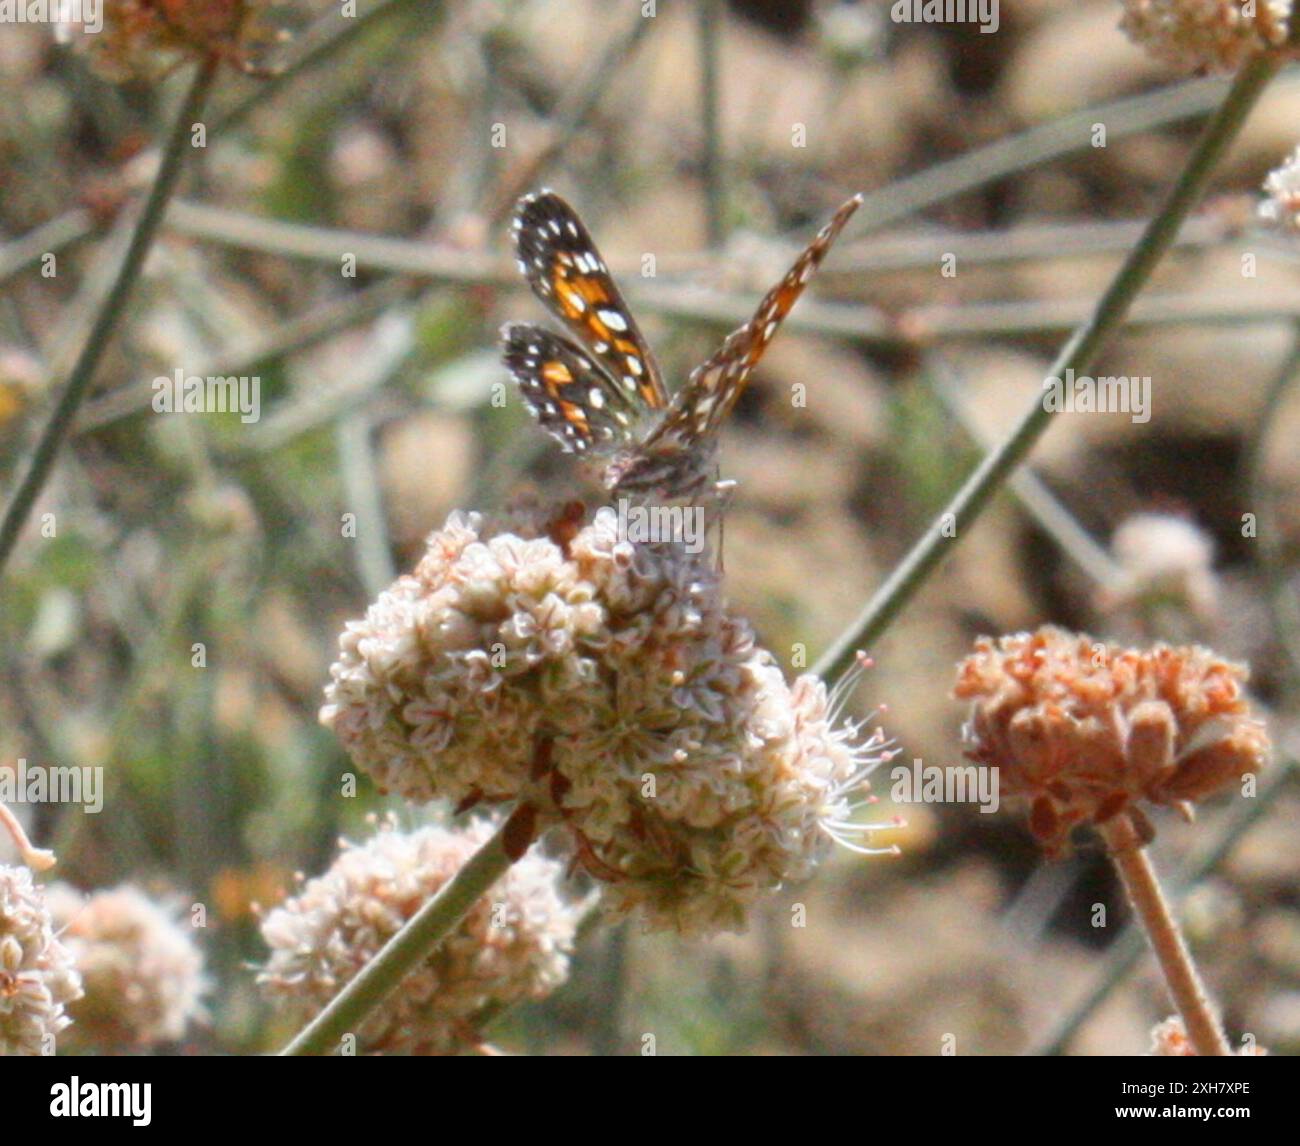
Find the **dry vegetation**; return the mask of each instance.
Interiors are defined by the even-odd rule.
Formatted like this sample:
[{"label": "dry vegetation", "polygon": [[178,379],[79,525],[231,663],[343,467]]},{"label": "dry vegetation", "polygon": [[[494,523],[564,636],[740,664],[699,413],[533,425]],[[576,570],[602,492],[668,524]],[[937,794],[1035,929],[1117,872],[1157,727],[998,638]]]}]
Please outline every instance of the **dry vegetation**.
[{"label": "dry vegetation", "polygon": [[[272,904],[385,803],[362,781],[359,799],[338,797],[348,760],[315,718],[338,633],[454,508],[494,509],[524,491],[578,491],[573,472],[517,404],[493,408],[499,324],[542,316],[513,269],[504,219],[516,193],[550,184],[580,207],[675,385],[703,359],[841,200],[860,189],[868,201],[763,364],[723,440],[723,472],[740,483],[725,526],[729,595],[774,651],[815,661],[1032,397],[1057,348],[1104,287],[1224,88],[1174,75],[1123,38],[1110,0],[1003,0],[999,31],[890,25],[887,5],[716,4],[716,167],[702,110],[700,22],[686,5],[667,3],[646,23],[631,4],[548,3],[393,4],[281,83],[222,72],[207,120],[209,134],[0,590],[0,767],[18,759],[105,767],[109,802],[100,816],[40,807],[28,831],[59,851],[61,876],[87,888],[150,880],[208,904],[209,1024],[185,1038],[196,1051],[268,1049],[290,1033],[264,1008],[245,965],[264,958],[253,904]],[[1276,771],[1253,806],[1231,798],[1202,808],[1195,826],[1160,817],[1156,861],[1188,890],[1184,920],[1233,1040],[1247,1032],[1280,1054],[1300,1051],[1300,792],[1276,778],[1290,762],[1300,661],[1295,553],[1300,542],[1300,403],[1289,383],[1300,314],[1299,245],[1258,229],[1253,208],[1263,176],[1297,145],[1300,81],[1285,71],[1263,99],[1193,219],[1096,372],[1151,376],[1153,417],[1063,414],[1033,455],[1032,470],[1052,497],[1046,518],[1005,490],[875,648],[860,703],[882,705],[906,760],[960,764],[963,706],[952,699],[953,667],[975,636],[1057,623],[1114,640],[1195,640],[1253,666],[1251,687],[1278,744]],[[810,885],[783,893],[745,935],[704,944],[601,931],[581,945],[570,983],[551,1000],[503,1016],[493,1038],[508,1048],[589,1053],[656,1030],[661,1052],[935,1053],[950,1032],[962,1053],[1019,1053],[1044,1046],[1095,982],[1110,975],[1114,988],[1069,1031],[1071,1054],[1139,1053],[1168,1008],[1148,961],[1120,967],[1124,899],[1095,842],[1085,835],[1069,859],[1044,862],[1017,816],[914,805],[896,859],[838,855]],[[34,27],[0,32],[0,477],[10,482],[74,356],[133,191],[187,81],[112,85]],[[1147,520],[1126,551],[1110,539],[1135,514],[1180,516],[1213,542],[1193,585],[1158,601],[1126,594],[1124,572],[1170,544]],[[261,420],[153,414],[150,381],[176,371],[260,376]],[[940,165],[1007,139],[983,173]],[[359,539],[339,537],[343,513],[358,514]],[[807,904],[807,928],[787,926],[793,902]],[[41,276],[39,254],[54,249],[58,276]],[[57,514],[57,539],[39,536],[42,513]],[[1109,905],[1109,927],[1091,925],[1095,903]],[[313,32],[273,51],[293,59]],[[356,278],[339,274],[345,252],[357,253]]]}]

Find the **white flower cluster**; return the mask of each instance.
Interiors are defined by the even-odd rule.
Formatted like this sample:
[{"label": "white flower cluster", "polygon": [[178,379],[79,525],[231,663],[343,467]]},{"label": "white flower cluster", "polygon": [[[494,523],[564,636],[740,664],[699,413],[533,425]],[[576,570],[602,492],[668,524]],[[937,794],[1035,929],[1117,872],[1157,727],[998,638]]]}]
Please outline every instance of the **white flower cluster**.
[{"label": "white flower cluster", "polygon": [[1199,617],[1213,616],[1220,594],[1214,571],[1214,542],[1210,535],[1187,519],[1169,513],[1139,513],[1126,518],[1115,531],[1111,541],[1112,552],[1124,575],[1114,591],[1116,601],[1126,603],[1154,602],[1167,599],[1177,603]]},{"label": "white flower cluster", "polygon": [[46,892],[50,911],[83,979],[84,997],[70,1008],[74,1023],[66,1041],[71,1049],[101,1053],[143,1049],[182,1038],[189,1024],[205,1016],[200,1000],[206,987],[203,958],[191,929],[179,920],[175,905],[159,902],[131,884],[85,896],[67,884],[54,884]]},{"label": "white flower cluster", "polygon": [[1235,72],[1251,57],[1286,42],[1291,0],[1123,0],[1124,13],[1119,26],[1129,37],[1157,59],[1183,71]]},{"label": "white flower cluster", "polygon": [[862,738],[860,725],[837,725],[837,704],[813,677],[788,685],[771,655],[757,646],[750,626],[725,608],[719,580],[706,555],[689,554],[679,544],[633,544],[619,537],[616,514],[602,509],[590,524],[565,537],[538,512],[519,513],[492,524],[477,515],[452,515],[413,574],[399,579],[343,637],[322,714],[354,759],[384,789],[421,801],[511,800],[532,805],[542,827],[556,827],[602,885],[604,907],[616,914],[636,913],[646,927],[696,933],[743,928],[748,907],[762,894],[808,874],[834,841],[868,830],[850,821],[868,773],[885,755],[880,735]]},{"label": "white flower cluster", "polygon": [[0,1055],[39,1055],[53,1053],[55,1037],[71,1024],[66,1007],[82,996],[81,980],[74,966],[71,951],[58,939],[42,888],[33,882],[29,868],[0,865]]},{"label": "white flower cluster", "polygon": [[[565,900],[558,888],[561,864],[530,853],[514,865],[437,950],[406,977],[399,989],[365,1022],[358,1035],[360,1052],[435,1055],[476,1049],[481,1021],[497,1009],[522,999],[543,997],[565,981],[576,928],[586,904]],[[346,847],[327,873],[306,883],[296,895],[268,914],[261,928],[272,955],[258,978],[266,993],[298,1021],[313,1018],[441,886],[450,880],[492,832],[492,824],[481,820],[460,831],[428,826],[406,834],[387,824],[364,846]]]},{"label": "white flower cluster", "polygon": [[1300,147],[1281,167],[1271,172],[1266,179],[1263,188],[1267,197],[1260,205],[1259,212],[1262,219],[1272,225],[1295,234],[1300,234]]}]

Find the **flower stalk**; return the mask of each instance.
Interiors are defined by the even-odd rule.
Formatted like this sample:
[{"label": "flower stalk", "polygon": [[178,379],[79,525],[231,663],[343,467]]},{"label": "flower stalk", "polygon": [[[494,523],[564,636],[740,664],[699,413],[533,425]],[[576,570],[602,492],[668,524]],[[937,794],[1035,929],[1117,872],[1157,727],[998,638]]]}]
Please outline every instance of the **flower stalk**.
[{"label": "flower stalk", "polygon": [[1183,1020],[1188,1036],[1199,1056],[1229,1056],[1231,1051],[1163,892],[1144,843],[1127,815],[1119,815],[1097,826],[1158,961],[1170,995]]},{"label": "flower stalk", "polygon": [[56,864],[54,851],[36,848],[29,839],[21,823],[7,806],[0,800],[0,827],[10,836],[22,859],[33,871],[42,872],[50,869]]},{"label": "flower stalk", "polygon": [[71,372],[64,389],[32,453],[29,465],[14,489],[0,521],[0,572],[9,558],[34,503],[46,483],[115,328],[141,272],[179,179],[194,122],[199,118],[220,66],[220,58],[214,54],[202,62],[165,141],[158,172],[133,231],[126,253]]}]

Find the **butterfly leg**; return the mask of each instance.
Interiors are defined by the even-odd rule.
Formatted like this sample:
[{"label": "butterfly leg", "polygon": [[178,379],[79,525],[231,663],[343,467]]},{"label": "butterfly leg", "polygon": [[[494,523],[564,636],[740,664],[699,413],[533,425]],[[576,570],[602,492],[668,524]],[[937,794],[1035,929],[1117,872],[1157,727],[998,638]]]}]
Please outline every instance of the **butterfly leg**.
[{"label": "butterfly leg", "polygon": [[718,523],[718,550],[717,571],[720,575],[725,572],[724,561],[725,527],[725,514],[730,505],[738,484],[734,479],[720,479],[720,469],[714,472],[719,474],[713,485],[711,502],[706,512]]}]

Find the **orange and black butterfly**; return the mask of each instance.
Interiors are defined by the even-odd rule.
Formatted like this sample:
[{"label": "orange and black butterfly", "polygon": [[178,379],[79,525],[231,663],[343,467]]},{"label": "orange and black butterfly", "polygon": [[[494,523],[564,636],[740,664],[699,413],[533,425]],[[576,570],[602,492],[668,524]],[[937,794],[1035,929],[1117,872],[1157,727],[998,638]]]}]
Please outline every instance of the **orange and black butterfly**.
[{"label": "orange and black butterfly", "polygon": [[752,370],[861,199],[858,195],[844,203],[775,287],[766,294],[753,317],[728,337],[716,353],[692,372],[684,386],[670,399],[657,364],[593,240],[573,209],[558,195],[546,190],[522,198],[516,208],[512,230],[520,268],[533,291],[574,338],[531,324],[507,323],[502,332],[505,360],[530,411],[565,450],[601,461],[603,485],[612,492],[694,500],[712,480],[719,429],[748,383]]}]

